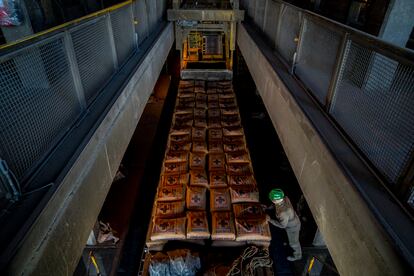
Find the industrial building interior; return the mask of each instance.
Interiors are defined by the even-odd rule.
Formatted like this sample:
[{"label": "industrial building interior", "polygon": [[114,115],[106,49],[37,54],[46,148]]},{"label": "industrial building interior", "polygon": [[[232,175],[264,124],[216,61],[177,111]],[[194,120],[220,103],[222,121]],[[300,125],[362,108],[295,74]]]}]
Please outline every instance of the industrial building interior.
[{"label": "industrial building interior", "polygon": [[0,0],[0,266],[0,275],[398,275],[414,275],[414,22],[414,0],[106,0]]}]

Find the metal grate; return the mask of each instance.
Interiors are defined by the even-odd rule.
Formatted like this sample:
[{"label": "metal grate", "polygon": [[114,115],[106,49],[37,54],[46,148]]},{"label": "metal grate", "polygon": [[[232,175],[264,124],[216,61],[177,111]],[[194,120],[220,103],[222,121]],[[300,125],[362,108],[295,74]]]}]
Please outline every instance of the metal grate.
[{"label": "metal grate", "polygon": [[343,66],[340,73],[330,112],[344,130],[373,164],[386,176],[391,183],[396,183],[406,167],[410,157],[413,153],[414,137],[414,70],[413,66],[404,65],[381,54],[349,40],[345,53]]},{"label": "metal grate", "polygon": [[116,11],[110,15],[115,44],[118,60],[119,65],[122,65],[130,55],[134,52],[135,48],[135,42],[133,21],[132,8],[130,5]]},{"label": "metal grate", "polygon": [[148,28],[148,15],[147,13],[146,2],[142,0],[140,1],[134,1],[134,11],[135,19],[137,22],[136,27],[136,31],[138,35],[138,45],[140,45],[148,36],[149,31]]},{"label": "metal grate", "polygon": [[297,45],[297,41],[296,41],[299,36],[300,28],[302,13],[298,10],[292,7],[287,5],[283,5],[281,13],[281,20],[278,27],[278,31],[275,45],[277,50],[288,63],[292,65],[294,53],[296,52]]},{"label": "metal grate", "polygon": [[266,2],[269,2],[266,0],[256,0],[254,19],[255,24],[262,30],[263,30],[263,26],[264,26]]},{"label": "metal grate", "polygon": [[295,67],[295,73],[313,93],[320,102],[320,103],[325,104],[326,98],[329,88],[332,76],[334,72],[338,53],[342,39],[344,35],[334,31],[323,25],[313,22],[306,17],[303,22],[302,34]]},{"label": "metal grate", "polygon": [[63,39],[59,37],[45,43],[34,45],[29,48],[5,57],[0,60],[0,157],[6,160],[9,166],[20,180],[32,169],[57,142],[78,117],[81,111],[80,105],[76,95],[67,57],[64,51]]},{"label": "metal grate", "polygon": [[105,21],[105,17],[102,17],[97,20],[86,24],[77,29],[71,33],[76,57],[83,86],[86,100],[88,104],[92,101],[110,78],[114,72],[114,61],[112,57],[112,53],[109,34],[107,25]]},{"label": "metal grate", "polygon": [[275,44],[275,42],[278,26],[280,14],[281,6],[281,4],[277,2],[272,1],[268,1],[268,3],[266,9],[265,13],[266,11],[264,26],[264,32],[271,44],[271,47],[274,48]]}]

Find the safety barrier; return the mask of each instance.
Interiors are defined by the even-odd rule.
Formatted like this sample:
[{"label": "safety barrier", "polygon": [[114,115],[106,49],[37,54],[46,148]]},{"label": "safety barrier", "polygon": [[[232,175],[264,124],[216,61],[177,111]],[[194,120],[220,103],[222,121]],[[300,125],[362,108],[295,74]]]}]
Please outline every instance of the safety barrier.
[{"label": "safety barrier", "polygon": [[49,30],[7,45],[0,46],[0,158],[5,160],[21,183],[39,166],[57,144],[85,113],[106,85],[141,44],[154,30],[166,11],[166,0],[139,0],[125,2],[104,10],[64,24]]},{"label": "safety barrier", "polygon": [[414,166],[414,111],[412,107],[414,103],[414,52],[391,45],[374,37],[294,6],[278,0],[242,0],[241,5],[245,8],[249,20],[261,30],[270,44],[291,72],[307,89],[337,124],[356,147],[358,151],[386,181],[391,189],[414,208],[414,195],[412,181]]}]

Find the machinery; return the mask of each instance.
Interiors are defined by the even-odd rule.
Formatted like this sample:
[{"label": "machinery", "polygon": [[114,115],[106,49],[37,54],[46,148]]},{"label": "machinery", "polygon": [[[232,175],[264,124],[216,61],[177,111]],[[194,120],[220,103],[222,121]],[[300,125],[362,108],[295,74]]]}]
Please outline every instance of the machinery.
[{"label": "machinery", "polygon": [[174,0],[172,9],[168,10],[168,20],[175,22],[176,44],[176,49],[180,51],[181,61],[181,75],[182,79],[203,79],[207,80],[232,79],[233,53],[235,49],[236,26],[237,22],[243,20],[244,16],[244,11],[239,10],[239,0],[215,1],[210,1],[206,0],[198,1],[186,1]]}]

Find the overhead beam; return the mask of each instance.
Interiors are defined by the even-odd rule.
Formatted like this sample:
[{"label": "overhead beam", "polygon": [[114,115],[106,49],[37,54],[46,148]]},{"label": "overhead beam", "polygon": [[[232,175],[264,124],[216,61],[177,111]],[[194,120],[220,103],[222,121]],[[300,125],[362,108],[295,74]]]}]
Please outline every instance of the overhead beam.
[{"label": "overhead beam", "polygon": [[244,10],[209,10],[175,9],[169,9],[167,12],[167,17],[169,21],[187,20],[190,21],[222,21],[226,22],[231,21],[240,21],[244,19]]}]

